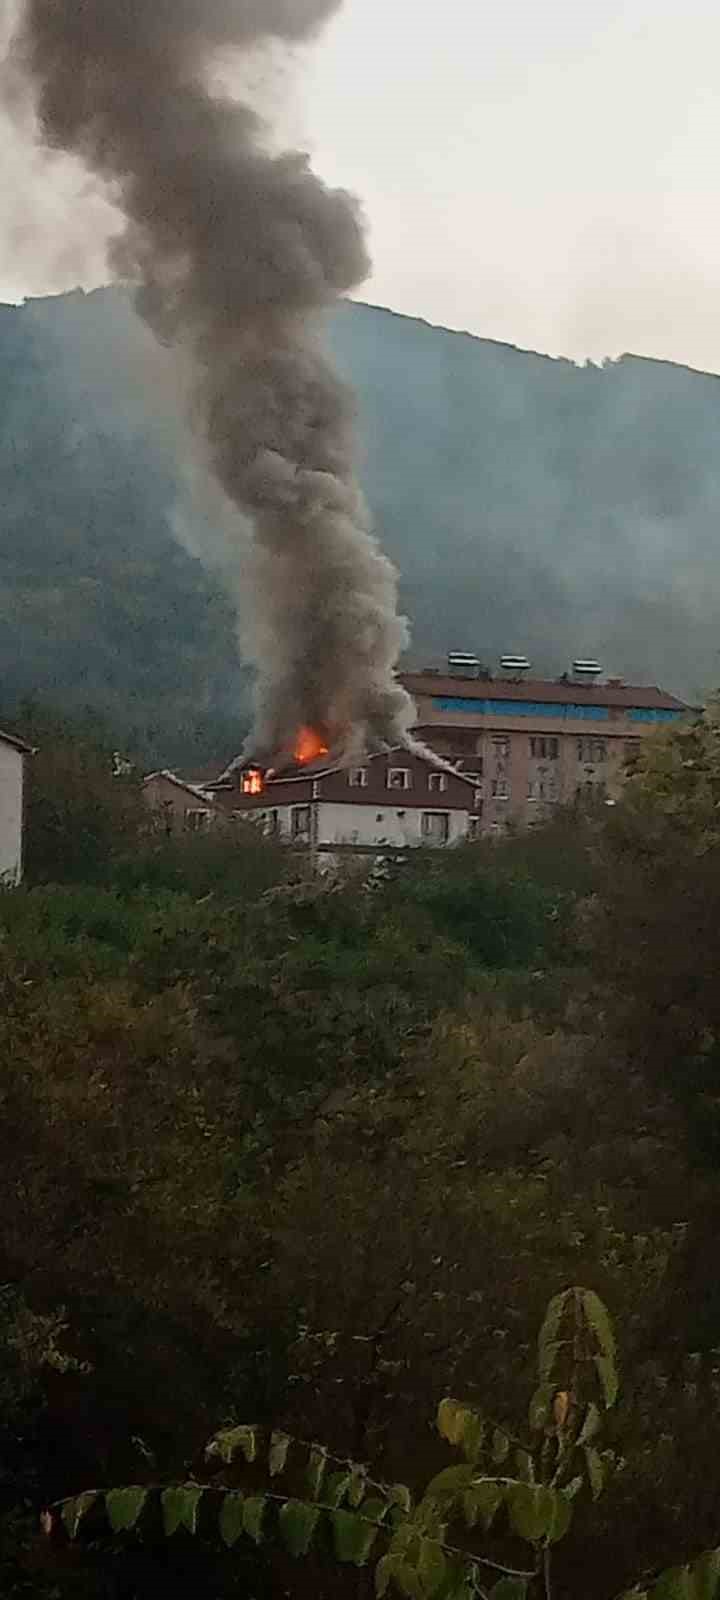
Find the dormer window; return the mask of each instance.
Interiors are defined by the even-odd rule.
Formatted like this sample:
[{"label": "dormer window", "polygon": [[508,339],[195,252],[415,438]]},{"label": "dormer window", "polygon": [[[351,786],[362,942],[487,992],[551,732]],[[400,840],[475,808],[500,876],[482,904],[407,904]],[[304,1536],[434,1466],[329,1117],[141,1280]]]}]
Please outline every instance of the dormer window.
[{"label": "dormer window", "polygon": [[409,790],[411,786],[411,774],[409,769],[403,768],[391,768],[388,769],[387,778],[387,788],[395,790]]},{"label": "dormer window", "polygon": [[355,767],[348,770],[348,782],[349,786],[363,788],[368,786],[368,770],[364,767]]},{"label": "dormer window", "polygon": [[432,792],[444,793],[447,788],[447,774],[436,772],[428,775],[428,789]]}]

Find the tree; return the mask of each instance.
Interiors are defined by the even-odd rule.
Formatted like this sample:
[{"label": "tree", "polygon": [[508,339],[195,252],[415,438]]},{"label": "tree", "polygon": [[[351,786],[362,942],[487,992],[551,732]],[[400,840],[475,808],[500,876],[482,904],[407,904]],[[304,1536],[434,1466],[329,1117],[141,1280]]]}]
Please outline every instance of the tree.
[{"label": "tree", "polygon": [[[452,1398],[442,1399],[437,1412],[437,1431],[465,1459],[435,1474],[416,1501],[407,1485],[377,1481],[362,1463],[333,1458],[322,1444],[303,1445],[283,1431],[269,1433],[245,1424],[225,1428],[212,1439],[204,1454],[215,1475],[166,1485],[144,1483],[103,1491],[88,1490],[47,1510],[42,1517],[45,1535],[61,1540],[104,1540],[198,1538],[232,1548],[248,1540],[256,1546],[276,1542],[294,1560],[306,1560],[313,1547],[342,1565],[374,1568],[376,1596],[399,1594],[418,1600],[553,1600],[553,1553],[571,1526],[575,1502],[586,1495],[597,1502],[616,1463],[615,1452],[602,1447],[603,1420],[616,1404],[619,1386],[613,1330],[605,1306],[594,1292],[572,1287],[550,1301],[538,1339],[536,1380],[525,1427],[494,1418]],[[623,1600],[714,1600],[720,1595],[720,1548],[687,1565],[638,1584]]]},{"label": "tree", "polygon": [[75,723],[28,706],[20,721],[26,739],[38,748],[27,764],[28,789],[25,816],[25,868],[29,883],[109,881],[113,862],[126,850],[137,846],[147,825],[139,772],[113,774],[113,748],[102,725],[91,719]]},{"label": "tree", "polygon": [[678,1096],[688,1111],[696,1147],[714,1160],[720,1148],[720,986],[717,980],[717,929],[720,922],[720,700],[715,699],[703,715],[645,742],[621,800],[599,842],[600,866],[597,897],[584,926],[592,975],[610,994],[602,1006],[615,1038],[634,1059],[642,1062],[648,1075]]}]

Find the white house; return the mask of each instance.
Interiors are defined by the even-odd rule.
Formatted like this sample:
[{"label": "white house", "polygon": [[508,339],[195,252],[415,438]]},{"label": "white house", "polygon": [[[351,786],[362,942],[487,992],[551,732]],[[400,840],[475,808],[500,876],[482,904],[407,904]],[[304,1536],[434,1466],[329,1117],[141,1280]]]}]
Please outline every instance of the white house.
[{"label": "white house", "polygon": [[479,835],[482,811],[479,776],[457,772],[438,759],[400,748],[369,756],[354,766],[339,764],[326,756],[269,774],[251,763],[233,771],[227,780],[212,786],[218,810],[230,816],[255,815],[266,831],[294,844],[328,852],[345,848],[375,850],[449,846]]},{"label": "white house", "polygon": [[0,884],[16,884],[22,877],[26,758],[32,753],[31,747],[18,738],[0,731]]}]

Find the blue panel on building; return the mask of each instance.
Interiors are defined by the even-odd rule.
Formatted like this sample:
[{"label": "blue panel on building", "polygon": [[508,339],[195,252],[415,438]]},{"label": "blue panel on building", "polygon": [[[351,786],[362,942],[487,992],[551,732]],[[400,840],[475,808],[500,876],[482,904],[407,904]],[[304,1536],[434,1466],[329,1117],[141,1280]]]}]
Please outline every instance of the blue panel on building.
[{"label": "blue panel on building", "polygon": [[591,721],[609,721],[609,709],[605,706],[547,702],[538,702],[505,700],[434,697],[432,702],[434,709],[441,711],[498,716],[505,718],[523,716],[539,718],[555,718]]},{"label": "blue panel on building", "polygon": [[639,707],[630,709],[628,714],[631,721],[641,722],[658,723],[673,721],[683,715],[682,711],[665,708],[644,708]]}]

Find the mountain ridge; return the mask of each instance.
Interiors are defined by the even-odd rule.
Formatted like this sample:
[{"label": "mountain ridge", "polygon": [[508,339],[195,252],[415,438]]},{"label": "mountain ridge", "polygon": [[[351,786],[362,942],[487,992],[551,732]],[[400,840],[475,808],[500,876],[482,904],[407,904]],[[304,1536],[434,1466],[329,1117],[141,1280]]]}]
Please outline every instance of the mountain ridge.
[{"label": "mountain ridge", "polygon": [[[379,536],[401,574],[400,604],[413,623],[412,662],[462,647],[495,659],[504,649],[530,653],[538,671],[561,672],[574,655],[598,656],[609,671],[640,682],[651,680],[696,701],[715,684],[718,649],[716,618],[720,596],[717,529],[720,500],[720,391],[718,375],[630,353],[603,362],[582,364],[349,300],[330,319],[329,337],[338,362],[357,394],[360,470]],[[204,547],[201,527],[186,546],[176,531],[195,516],[183,478],[188,443],[154,343],[121,290],[103,288],[0,307],[0,487],[5,532],[0,551],[0,710],[31,694],[74,708],[93,705],[160,759],[177,759],[185,747],[199,754],[231,729],[239,739],[247,722],[249,679],[238,657],[233,602],[210,559],[202,564],[192,552]]]}]

